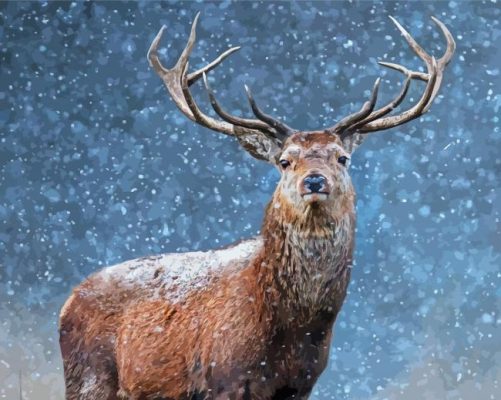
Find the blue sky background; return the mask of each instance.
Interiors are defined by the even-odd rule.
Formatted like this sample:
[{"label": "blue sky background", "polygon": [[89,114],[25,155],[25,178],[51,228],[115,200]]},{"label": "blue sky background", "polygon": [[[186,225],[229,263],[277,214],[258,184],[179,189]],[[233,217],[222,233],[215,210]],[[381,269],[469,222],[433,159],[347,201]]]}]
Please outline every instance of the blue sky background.
[{"label": "blue sky background", "polygon": [[[500,320],[500,150],[499,109],[501,105],[499,68],[500,10],[498,2],[342,2],[139,3],[1,2],[0,11],[0,398],[18,399],[20,370],[26,400],[63,399],[63,380],[57,338],[57,314],[73,286],[101,267],[149,254],[215,248],[258,233],[264,210],[279,176],[271,166],[253,159],[240,149],[235,140],[194,125],[179,113],[145,58],[148,46],[162,24],[168,25],[160,53],[166,65],[172,65],[185,43],[195,12],[202,11],[191,67],[198,68],[232,45],[243,48],[210,75],[220,101],[234,113],[249,115],[242,84],[250,85],[261,107],[299,129],[313,129],[333,125],[339,118],[361,107],[376,76],[382,76],[381,103],[397,94],[402,79],[396,72],[380,69],[376,60],[385,59],[418,68],[422,67],[387,16],[394,15],[430,53],[441,56],[445,43],[429,16],[439,17],[450,29],[457,41],[457,52],[447,70],[440,96],[425,117],[392,130],[370,136],[352,158],[351,174],[358,194],[358,221],[356,259],[349,295],[336,324],[330,363],[315,389],[313,399],[501,399],[499,330]],[[207,97],[199,85],[193,90],[201,106],[209,112]],[[408,97],[416,99],[423,85],[417,82]]]}]

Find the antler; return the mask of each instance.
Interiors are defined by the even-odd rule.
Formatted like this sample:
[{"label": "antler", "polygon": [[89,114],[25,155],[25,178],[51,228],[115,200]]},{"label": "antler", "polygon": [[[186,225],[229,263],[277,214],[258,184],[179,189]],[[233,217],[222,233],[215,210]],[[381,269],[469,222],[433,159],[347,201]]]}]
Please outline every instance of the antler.
[{"label": "antler", "polygon": [[[200,13],[198,13],[193,22],[187,44],[175,65],[170,69],[165,68],[161,63],[158,56],[158,46],[166,26],[162,27],[152,42],[147,56],[150,64],[163,81],[174,102],[181,112],[191,120],[207,128],[218,131],[224,134],[237,137],[244,147],[258,158],[265,158],[269,160],[269,154],[263,157],[263,152],[255,147],[268,147],[267,152],[270,153],[270,146],[280,146],[287,136],[293,132],[291,128],[279,121],[263,113],[255,103],[247,88],[248,97],[257,119],[249,119],[233,116],[223,110],[215,98],[209,86],[206,76],[208,72],[216,67],[226,58],[241,47],[234,47],[227,50],[209,64],[192,73],[188,73],[189,58],[196,39],[196,28]],[[197,82],[202,76],[209,95],[211,104],[215,111],[224,121],[217,120],[203,113],[197,105],[190,91],[190,86]],[[274,143],[266,143],[266,138]]]},{"label": "antler", "polygon": [[245,85],[245,87],[249,102],[254,113],[260,120],[242,118],[234,116],[225,111],[217,101],[209,84],[206,76],[204,72],[204,83],[209,96],[210,102],[215,112],[224,120],[238,126],[245,126],[249,128],[259,129],[266,135],[278,139],[282,142],[295,131],[282,122],[264,113],[257,105],[253,98],[249,88]]},{"label": "antler", "polygon": [[[217,101],[205,75],[217,66],[226,58],[240,48],[237,47],[230,48],[209,64],[192,73],[188,73],[189,58],[196,39],[196,28],[199,16],[199,12],[193,22],[187,44],[175,65],[170,69],[165,68],[160,62],[157,51],[165,26],[162,27],[152,43],[148,53],[148,58],[151,65],[163,81],[174,102],[184,115],[203,126],[237,138],[240,142],[253,156],[270,161],[286,139],[295,131],[284,123],[263,112],[257,105],[248,87],[245,87],[251,108],[257,119],[251,119],[234,116],[225,111]],[[378,62],[384,66],[399,71],[406,76],[401,92],[390,102],[374,111],[380,82],[379,77],[375,82],[370,99],[362,107],[359,111],[344,118],[331,128],[325,129],[328,133],[340,135],[343,140],[357,133],[365,134],[371,132],[387,129],[403,124],[422,115],[429,109],[439,90],[443,77],[443,71],[450,61],[455,50],[455,43],[451,34],[442,22],[432,17],[446,38],[447,48],[444,54],[438,61],[423,50],[412,37],[394,18],[390,17],[402,34],[413,51],[426,63],[427,73],[410,70],[403,66],[388,62]],[[222,120],[217,120],[203,113],[197,105],[190,91],[190,86],[200,79],[202,76],[213,109]],[[412,80],[420,80],[426,82],[426,86],[420,99],[413,107],[397,115],[386,116],[402,103],[407,93]]]},{"label": "antler", "polygon": [[[439,90],[443,76],[443,72],[450,60],[455,50],[455,43],[451,34],[442,22],[434,17],[431,18],[439,27],[446,39],[447,48],[443,56],[438,60],[426,53],[412,37],[394,18],[390,17],[405,38],[412,50],[426,63],[427,73],[423,73],[409,70],[401,65],[387,62],[378,62],[384,66],[399,71],[406,76],[401,92],[390,102],[378,110],[373,111],[376,100],[379,81],[376,81],[370,100],[366,102],[360,111],[344,118],[333,127],[326,130],[330,133],[341,135],[342,139],[357,133],[367,133],[391,128],[403,124],[424,114],[430,107]],[[395,109],[405,99],[411,80],[419,80],[427,82],[425,89],[420,99],[414,106],[398,115],[383,117]]]}]

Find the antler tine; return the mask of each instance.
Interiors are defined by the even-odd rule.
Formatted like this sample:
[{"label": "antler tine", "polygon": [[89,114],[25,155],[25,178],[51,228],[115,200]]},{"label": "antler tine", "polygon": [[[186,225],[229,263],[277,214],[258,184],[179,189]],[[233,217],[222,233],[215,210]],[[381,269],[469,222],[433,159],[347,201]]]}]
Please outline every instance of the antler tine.
[{"label": "antler tine", "polygon": [[[390,17],[406,40],[413,51],[425,62],[427,69],[427,73],[423,73],[409,70],[401,65],[387,62],[379,62],[384,66],[397,70],[403,73],[407,76],[407,80],[412,79],[422,80],[427,82],[426,87],[418,103],[409,109],[398,115],[381,118],[384,115],[391,111],[396,105],[392,107],[383,106],[384,113],[380,110],[376,111],[376,118],[373,114],[363,121],[350,128],[351,132],[357,131],[361,133],[367,133],[391,128],[402,124],[418,117],[427,111],[438,92],[442,79],[443,71],[453,54],[455,46],[452,36],[445,26],[435,18],[433,19],[441,29],[447,40],[447,49],[445,53],[438,62],[435,58],[427,54],[404,28],[392,17]],[[402,93],[392,102],[388,106],[398,100],[397,105],[403,100]],[[405,91],[404,96],[407,91],[404,86]]]},{"label": "antler tine", "polygon": [[257,105],[248,86],[244,85],[245,89],[248,99],[250,105],[253,112],[258,119],[265,122],[272,127],[275,128],[280,135],[280,139],[285,140],[285,138],[289,136],[296,131],[284,123],[278,120],[263,112]]},{"label": "antler tine", "polygon": [[276,131],[272,131],[267,123],[259,120],[242,118],[234,116],[225,111],[221,106],[216,99],[211,87],[210,86],[205,72],[203,72],[203,79],[205,87],[208,93],[210,102],[215,112],[224,120],[232,124],[245,127],[257,129],[272,134]]},{"label": "antler tine", "polygon": [[436,18],[432,16],[431,18],[440,29],[445,38],[446,38],[447,46],[446,50],[441,58],[437,62],[438,66],[437,71],[437,76],[436,80],[435,87],[428,103],[424,109],[424,112],[428,111],[434,99],[438,94],[439,89],[440,89],[443,77],[443,71],[450,61],[455,51],[456,45],[453,36],[447,28],[441,21]]},{"label": "antler tine", "polygon": [[[403,84],[401,92],[397,95],[398,96],[386,105],[379,109],[373,112],[368,116],[364,119],[350,126],[347,130],[350,131],[356,131],[360,127],[379,118],[380,118],[389,113],[399,106],[404,99],[408,91],[412,77],[411,72],[413,71],[406,71],[409,73],[406,73],[407,76]],[[381,61],[380,64],[384,64]],[[401,68],[405,69],[404,67]]]},{"label": "antler tine", "polygon": [[165,75],[168,71],[161,63],[158,56],[158,46],[163,34],[164,30],[166,29],[166,25],[163,25],[157,34],[152,42],[148,51],[147,55],[150,65],[157,73],[161,78]]},{"label": "antler tine", "polygon": [[188,75],[188,85],[190,86],[198,80],[205,73],[207,73],[219,65],[222,61],[233,53],[239,50],[242,47],[238,46],[237,47],[233,47],[227,50],[214,60],[210,63],[204,67]]},{"label": "antler tine", "polygon": [[200,11],[196,15],[192,24],[188,41],[179,58],[176,64],[173,69],[177,69],[185,73],[187,69],[185,68],[187,64],[193,48],[196,38],[196,29],[200,15]]},{"label": "antler tine", "polygon": [[331,128],[329,128],[325,131],[332,134],[339,134],[346,130],[350,126],[362,120],[368,116],[373,110],[375,106],[377,100],[377,96],[381,79],[377,78],[375,82],[372,90],[370,99],[364,103],[362,107],[359,111],[348,116],[344,118]]},{"label": "antler tine", "polygon": [[447,42],[447,47],[444,55],[438,60],[438,64],[441,68],[447,66],[451,59],[455,51],[456,45],[454,39],[452,35],[446,26],[439,20],[433,16],[431,18],[438,26],[441,30]]},{"label": "antler tine", "polygon": [[387,62],[382,61],[378,61],[379,64],[388,68],[396,70],[411,78],[412,79],[416,79],[427,82],[429,80],[429,76],[427,73],[423,73],[421,72],[408,70],[408,69],[398,64]]},{"label": "antler tine", "polygon": [[426,52],[415,40],[402,26],[393,16],[389,16],[389,17],[396,26],[397,28],[408,43],[409,45],[416,54],[427,63],[431,63],[431,56],[426,53]]},{"label": "antler tine", "polygon": [[270,127],[267,123],[256,119],[252,119],[237,117],[229,113],[223,109],[216,99],[216,97],[209,84],[206,73],[203,73],[205,89],[209,95],[209,100],[213,109],[221,118],[230,123],[234,125],[242,126],[248,128],[257,129],[262,131],[268,136],[276,139],[276,131]]}]

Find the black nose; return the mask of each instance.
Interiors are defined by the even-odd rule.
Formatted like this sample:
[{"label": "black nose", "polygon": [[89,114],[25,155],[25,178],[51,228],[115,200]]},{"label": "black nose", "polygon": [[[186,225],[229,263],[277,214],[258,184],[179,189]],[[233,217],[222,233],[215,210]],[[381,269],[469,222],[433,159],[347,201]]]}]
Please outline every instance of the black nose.
[{"label": "black nose", "polygon": [[326,178],[323,176],[319,174],[313,174],[306,177],[303,182],[305,189],[309,190],[309,192],[313,193],[317,193],[321,192],[325,190],[326,182]]}]

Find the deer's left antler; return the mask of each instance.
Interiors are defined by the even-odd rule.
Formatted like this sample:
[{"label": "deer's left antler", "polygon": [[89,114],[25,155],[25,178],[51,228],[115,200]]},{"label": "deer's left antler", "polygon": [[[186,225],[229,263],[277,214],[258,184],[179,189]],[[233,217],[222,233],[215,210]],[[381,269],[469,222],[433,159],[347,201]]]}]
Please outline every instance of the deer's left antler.
[{"label": "deer's left antler", "polygon": [[[406,76],[402,89],[396,98],[378,110],[374,111],[379,81],[376,81],[370,100],[366,102],[360,111],[344,118],[331,128],[326,129],[330,133],[340,135],[344,137],[357,133],[367,133],[391,128],[403,124],[424,114],[430,107],[434,99],[437,95],[443,79],[443,72],[455,52],[455,43],[451,34],[445,25],[435,17],[431,17],[441,30],[447,41],[447,48],[443,56],[437,61],[434,57],[430,56],[394,18],[390,17],[402,34],[413,51],[426,63],[427,73],[423,73],[410,70],[398,64],[386,62],[378,62],[384,66],[399,71]],[[418,102],[411,108],[397,115],[384,117],[399,105],[406,96],[411,80],[419,80],[427,82],[424,92]]]}]

